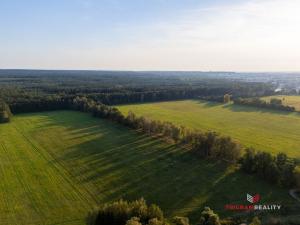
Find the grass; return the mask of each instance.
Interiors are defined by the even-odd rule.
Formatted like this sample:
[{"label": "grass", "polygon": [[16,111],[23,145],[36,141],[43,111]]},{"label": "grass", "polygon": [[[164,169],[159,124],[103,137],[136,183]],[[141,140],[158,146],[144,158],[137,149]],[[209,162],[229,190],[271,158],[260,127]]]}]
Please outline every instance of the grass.
[{"label": "grass", "polygon": [[279,95],[275,96],[271,96],[261,98],[268,101],[272,98],[274,98],[281,99],[283,104],[286,105],[296,107],[294,108],[298,111],[300,111],[300,95],[296,96]]},{"label": "grass", "polygon": [[171,144],[164,143],[156,139],[140,135],[135,132],[107,121],[95,118],[83,113],[66,111],[59,111],[33,114],[16,115],[11,123],[0,125],[0,174],[1,178],[0,187],[0,225],[29,224],[84,224],[87,213],[95,206],[122,198],[131,200],[143,197],[149,202],[159,204],[169,217],[176,215],[189,216],[194,220],[198,217],[203,207],[209,205],[222,215],[232,215],[223,210],[224,204],[235,203],[247,204],[246,193],[260,193],[262,197],[262,202],[268,202],[281,203],[285,205],[293,204],[294,200],[290,198],[287,191],[270,185],[254,177],[238,172],[233,168],[227,168],[214,162],[201,161],[192,154],[181,149]]},{"label": "grass", "polygon": [[281,111],[277,111],[252,107],[229,104],[223,104],[210,102],[191,100],[184,101],[176,101],[155,103],[128,105],[117,106],[126,115],[130,110],[138,115],[142,115],[153,119],[172,122],[175,124],[205,131],[211,130],[216,131],[224,135],[229,135],[245,146],[271,152],[272,153],[285,152],[288,156],[293,157],[300,158],[300,114]]}]

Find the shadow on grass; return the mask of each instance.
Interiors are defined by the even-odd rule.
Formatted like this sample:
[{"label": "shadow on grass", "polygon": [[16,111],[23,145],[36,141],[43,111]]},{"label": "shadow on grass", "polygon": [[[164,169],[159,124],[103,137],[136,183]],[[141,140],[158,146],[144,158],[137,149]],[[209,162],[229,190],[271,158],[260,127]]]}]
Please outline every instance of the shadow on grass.
[{"label": "shadow on grass", "polygon": [[298,112],[290,112],[282,110],[270,109],[263,108],[251,106],[241,105],[230,103],[231,104],[226,104],[217,102],[201,100],[197,100],[196,102],[197,104],[201,104],[203,108],[208,108],[220,106],[225,109],[228,109],[233,112],[256,112],[273,114],[282,115],[295,115],[300,116],[300,113]]},{"label": "shadow on grass", "polygon": [[[83,138],[92,137],[78,145],[71,146],[63,151],[52,149],[56,158],[54,162],[62,163],[69,172],[74,176],[78,183],[88,189],[97,199],[99,203],[111,202],[121,198],[131,200],[143,197],[150,203],[156,203],[166,212],[167,216],[181,215],[190,217],[192,221],[197,221],[204,206],[210,206],[221,215],[232,215],[224,210],[224,205],[233,203],[246,204],[246,193],[252,194],[259,193],[264,201],[280,202],[288,197],[287,191],[271,186],[256,178],[239,172],[232,168],[227,167],[217,162],[211,162],[199,159],[193,154],[174,145],[164,143],[159,140],[137,133],[108,121],[97,119],[87,119],[88,115],[79,113],[65,112],[64,117],[69,118],[63,121],[59,114],[50,115],[47,119],[48,129],[52,126],[63,126],[73,137],[69,141],[73,138]],[[61,134],[56,134],[58,140]]]},{"label": "shadow on grass", "polygon": [[195,100],[195,101],[197,104],[201,104],[203,108],[204,107],[207,108],[219,106],[224,104],[222,103],[211,101],[199,100]]},{"label": "shadow on grass", "polygon": [[299,115],[298,113],[285,111],[284,110],[268,109],[256,107],[251,106],[247,106],[235,104],[227,104],[222,107],[230,110],[234,112],[256,112],[265,113],[281,115],[291,115],[291,114],[295,115]]}]

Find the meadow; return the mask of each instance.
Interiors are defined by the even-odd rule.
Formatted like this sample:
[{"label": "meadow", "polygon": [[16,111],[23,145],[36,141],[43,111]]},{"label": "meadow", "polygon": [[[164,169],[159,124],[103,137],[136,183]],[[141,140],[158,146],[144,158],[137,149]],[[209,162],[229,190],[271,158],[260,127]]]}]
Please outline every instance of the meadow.
[{"label": "meadow", "polygon": [[165,121],[169,121],[177,125],[182,125],[194,129],[205,131],[215,131],[221,134],[230,136],[246,147],[253,147],[259,150],[267,151],[273,153],[283,152],[292,157],[300,158],[300,114],[296,112],[292,113],[246,106],[230,104],[226,104],[196,100],[187,100],[183,101],[174,101],[154,103],[142,104],[122,105],[118,106],[119,110],[126,115],[129,110],[140,116],[143,116],[157,120]]},{"label": "meadow", "polygon": [[[277,204],[289,205],[294,203],[287,190],[281,189],[268,184],[254,177],[238,172],[234,167],[226,167],[217,163],[200,160],[193,154],[173,144],[169,144],[150,137],[144,136],[126,128],[105,120],[98,119],[84,113],[67,111],[56,111],[31,114],[23,114],[14,116],[11,123],[0,125],[0,172],[1,176],[0,189],[0,223],[5,225],[24,224],[85,224],[85,218],[89,211],[98,205],[122,198],[131,200],[143,197],[150,203],[157,203],[166,213],[168,217],[178,215],[191,217],[193,222],[197,219],[204,206],[209,206],[216,210],[220,215],[232,215],[224,210],[224,205],[232,203],[247,204],[246,193],[254,194],[259,193],[262,197],[261,203],[275,202]],[[191,105],[200,103],[186,101]]]},{"label": "meadow", "polygon": [[261,99],[268,101],[270,101],[271,98],[274,98],[282,100],[283,105],[287,105],[289,106],[296,107],[294,108],[298,111],[300,111],[300,98],[299,94],[298,96],[279,95],[275,95],[277,96],[272,96],[264,97]]}]

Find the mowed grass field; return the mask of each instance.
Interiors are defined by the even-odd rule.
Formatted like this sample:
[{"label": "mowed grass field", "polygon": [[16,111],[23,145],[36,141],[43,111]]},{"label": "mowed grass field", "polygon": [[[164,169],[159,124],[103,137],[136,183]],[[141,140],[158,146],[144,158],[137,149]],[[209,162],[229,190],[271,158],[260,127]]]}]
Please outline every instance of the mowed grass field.
[{"label": "mowed grass field", "polygon": [[282,100],[282,103],[285,105],[296,107],[294,108],[298,111],[300,111],[300,97],[299,95],[297,96],[278,95],[277,96],[273,96],[263,97],[262,99],[269,101],[272,98],[276,98]]},{"label": "mowed grass field", "polygon": [[143,116],[157,120],[168,121],[178,125],[183,125],[187,127],[204,131],[215,131],[224,135],[228,135],[238,141],[243,145],[247,147],[253,147],[259,150],[268,151],[272,153],[285,152],[288,156],[293,157],[300,158],[300,114],[257,108],[253,107],[229,104],[225,104],[211,102],[191,100],[184,101],[175,101],[155,103],[146,104],[124,105],[117,107],[126,115],[130,110],[138,115]]},{"label": "mowed grass field", "polygon": [[127,200],[143,197],[150,203],[157,203],[166,213],[169,218],[175,215],[190,216],[195,222],[204,206],[210,206],[222,215],[232,215],[223,209],[225,204],[236,203],[247,204],[246,193],[254,194],[259,193],[262,197],[261,203],[273,203],[287,205],[294,204],[294,200],[288,195],[288,191],[270,185],[254,177],[237,172],[234,168],[227,168],[218,164],[197,159],[194,155],[171,144],[165,143],[153,138],[144,136],[108,121],[95,118],[85,113],[66,111],[16,115],[11,123],[0,125],[0,225],[29,224],[85,224],[85,218],[88,212],[95,206],[122,198]]}]

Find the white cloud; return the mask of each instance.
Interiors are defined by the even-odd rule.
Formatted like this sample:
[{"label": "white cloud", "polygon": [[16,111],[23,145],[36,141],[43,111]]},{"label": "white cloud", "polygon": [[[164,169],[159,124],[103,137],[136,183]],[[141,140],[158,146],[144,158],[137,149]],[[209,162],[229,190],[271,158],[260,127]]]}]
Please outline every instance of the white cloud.
[{"label": "white cloud", "polygon": [[[300,12],[300,0],[246,0],[241,3],[235,4],[187,10],[164,20],[159,23],[147,24],[141,24],[134,26],[129,26],[121,21],[119,25],[112,28],[118,36],[119,41],[113,40],[107,43],[91,34],[91,41],[67,45],[57,49],[53,49],[45,56],[44,51],[34,53],[24,61],[21,54],[10,56],[8,53],[1,63],[8,66],[10,62],[19,61],[20,67],[33,67],[37,64],[39,68],[104,69],[177,70],[219,70],[242,71],[300,71]],[[93,0],[80,0],[87,8]],[[28,50],[27,55],[34,50]]]},{"label": "white cloud", "polygon": [[300,0],[250,0],[239,4],[196,9],[185,11],[181,16],[171,21],[165,21],[152,27],[148,27],[139,31],[150,38],[143,40],[140,36],[136,43],[127,48],[126,60],[128,68],[134,68],[134,64],[138,65],[142,68],[167,69],[215,70],[262,71],[293,71],[300,70],[300,63],[296,63],[300,56]]}]

